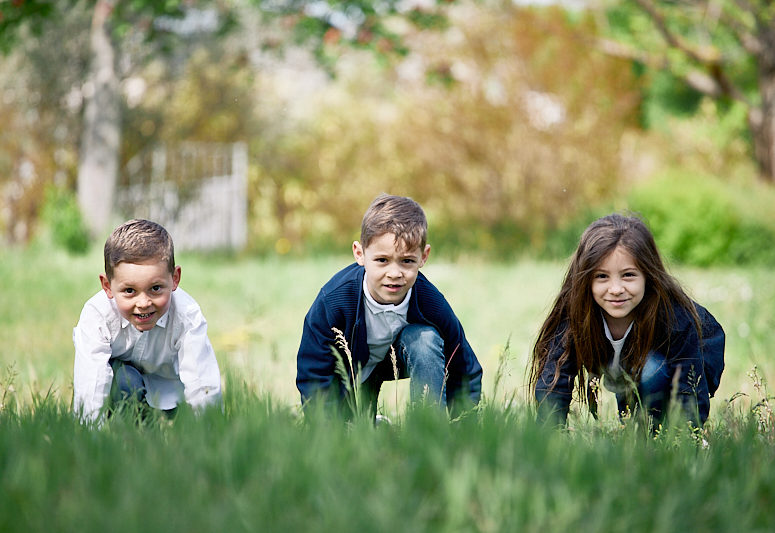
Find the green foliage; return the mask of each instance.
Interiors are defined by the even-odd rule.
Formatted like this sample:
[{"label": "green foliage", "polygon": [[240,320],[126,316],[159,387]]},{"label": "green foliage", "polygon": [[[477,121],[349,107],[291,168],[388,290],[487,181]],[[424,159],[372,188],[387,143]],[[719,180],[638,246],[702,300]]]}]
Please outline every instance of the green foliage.
[{"label": "green foliage", "polygon": [[662,253],[668,258],[683,263],[702,266],[714,264],[773,264],[775,260],[775,222],[769,209],[775,197],[775,191],[750,186],[741,188],[708,176],[673,174],[649,181],[634,189],[629,196],[629,207],[644,217],[651,229]]},{"label": "green foliage", "polygon": [[526,409],[499,409],[489,406],[451,423],[431,408],[410,409],[399,425],[344,424],[317,414],[298,419],[294,412],[257,395],[241,381],[231,379],[224,412],[209,410],[199,417],[183,410],[172,422],[161,419],[139,425],[123,417],[114,417],[101,429],[78,425],[64,404],[43,396],[34,409],[0,413],[0,468],[4,496],[0,502],[0,528],[4,531],[132,532],[137,531],[274,531],[401,532],[607,530],[613,525],[626,531],[766,531],[775,526],[775,515],[766,503],[773,493],[772,446],[749,415],[739,415],[709,430],[704,448],[691,432],[673,427],[651,440],[630,426],[596,430],[585,428],[566,433],[537,427]]},{"label": "green foliage", "polygon": [[74,254],[83,254],[88,250],[90,243],[89,233],[84,221],[75,196],[70,190],[61,187],[49,186],[45,193],[45,201],[41,213],[41,219],[47,227],[55,244]]},{"label": "green foliage", "polygon": [[668,116],[685,116],[694,114],[698,108],[703,95],[692,89],[683,81],[666,71],[660,71],[654,74],[650,82],[644,86],[646,93],[642,109],[643,116],[642,121],[646,128],[666,126]]},{"label": "green foliage", "polygon": [[30,28],[34,35],[39,35],[42,30],[40,22],[46,19],[54,12],[53,3],[49,0],[7,0],[0,3],[0,52],[8,53],[17,42],[19,32],[23,27]]},{"label": "green foliage", "polygon": [[570,257],[574,252],[578,246],[581,235],[588,225],[595,220],[612,212],[612,209],[606,204],[595,208],[589,207],[584,209],[578,214],[548,232],[546,239],[542,246],[536,251],[540,257],[565,259]]},{"label": "green foliage", "polygon": [[[537,12],[502,3],[496,6],[466,2],[447,10],[448,32],[407,32],[403,40],[410,52],[406,63],[391,71],[375,67],[371,54],[349,55],[319,111],[292,130],[269,126],[276,135],[263,135],[250,144],[256,171],[250,182],[255,216],[253,242],[290,242],[294,249],[313,247],[322,239],[339,238],[338,250],[348,248],[366,205],[381,191],[412,196],[427,210],[435,249],[453,254],[476,251],[507,258],[540,246],[548,230],[564,222],[581,208],[613,192],[620,163],[617,151],[624,130],[636,120],[639,95],[628,65],[579,45],[578,33],[590,31],[588,19],[570,23],[557,9]],[[412,77],[399,73],[419,63],[425,65]]]},{"label": "green foliage", "polygon": [[[759,138],[757,143],[769,143],[759,128],[753,128],[746,115],[760,112],[765,116],[770,114],[768,99],[764,96],[769,82],[766,65],[772,63],[767,42],[772,42],[774,12],[769,2],[737,2],[733,0],[720,0],[714,3],[657,1],[641,2],[605,1],[605,17],[600,17],[602,31],[622,46],[620,51],[631,58],[642,80],[644,99],[642,122],[645,127],[659,129],[670,126],[667,119],[705,113],[700,103],[698,90],[720,104],[713,108],[714,122],[720,123],[723,131],[733,119],[737,129],[745,131],[734,139],[749,142],[747,157],[755,156],[762,171],[770,167],[760,149],[752,154],[752,139]],[[739,105],[747,111],[741,114],[734,109]]]}]

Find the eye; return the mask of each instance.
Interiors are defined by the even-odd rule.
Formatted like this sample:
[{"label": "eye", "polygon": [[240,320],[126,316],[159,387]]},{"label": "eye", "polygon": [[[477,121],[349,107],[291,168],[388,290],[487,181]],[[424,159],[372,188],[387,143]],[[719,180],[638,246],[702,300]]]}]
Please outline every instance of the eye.
[{"label": "eye", "polygon": [[403,263],[408,264],[412,264],[416,263],[416,260],[413,258],[405,258],[404,260],[403,258]]},{"label": "eye", "polygon": [[606,279],[607,277],[608,276],[604,273],[600,272],[594,274],[594,279],[598,280],[599,279]]},{"label": "eye", "polygon": [[132,288],[124,288],[122,292],[128,295],[132,295],[135,294],[135,290]]},{"label": "eye", "polygon": [[375,258],[374,261],[380,263],[386,263],[387,261],[387,259],[382,257],[378,257],[380,258]]},{"label": "eye", "polygon": [[160,285],[155,285],[150,289],[153,290],[151,291],[156,293],[161,291],[162,290],[162,286]]}]

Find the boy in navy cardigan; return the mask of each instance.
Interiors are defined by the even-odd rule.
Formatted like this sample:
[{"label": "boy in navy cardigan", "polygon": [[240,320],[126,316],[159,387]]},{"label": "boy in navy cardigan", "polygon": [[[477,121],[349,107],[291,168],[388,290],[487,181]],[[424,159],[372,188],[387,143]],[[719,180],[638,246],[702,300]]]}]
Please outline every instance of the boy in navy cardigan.
[{"label": "boy in navy cardigan", "polygon": [[[321,289],[305,318],[302,337],[297,357],[297,383],[303,405],[322,397],[328,403],[340,404],[347,389],[335,369],[336,360],[331,348],[339,350],[351,382],[358,385],[373,414],[383,381],[410,377],[410,400],[436,403],[456,414],[466,407],[478,403],[480,397],[482,369],[465,336],[462,326],[442,294],[418,271],[428,259],[430,247],[426,242],[427,222],[422,208],[410,198],[382,194],[374,200],[364,215],[360,240],[353,243],[352,249],[356,262],[337,273]],[[347,355],[336,342],[337,331],[342,333],[351,353],[352,371]]]}]

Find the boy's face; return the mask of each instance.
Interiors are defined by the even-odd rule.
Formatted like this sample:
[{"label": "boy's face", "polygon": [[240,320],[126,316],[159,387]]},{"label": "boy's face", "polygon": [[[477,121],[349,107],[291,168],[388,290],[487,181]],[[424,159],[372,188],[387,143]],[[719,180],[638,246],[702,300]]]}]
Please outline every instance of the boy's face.
[{"label": "boy's face", "polygon": [[430,245],[426,245],[424,249],[417,247],[409,250],[405,249],[402,241],[396,239],[394,234],[386,233],[373,239],[371,243],[365,248],[356,240],[353,244],[353,253],[357,263],[365,267],[368,291],[375,301],[384,304],[398,304],[402,302],[409,290],[415,283],[419,270],[426,262],[430,251]]},{"label": "boy's face", "polygon": [[179,266],[175,267],[174,273],[169,273],[167,262],[150,259],[139,263],[132,263],[122,262],[115,266],[112,279],[108,280],[105,274],[100,275],[101,286],[109,298],[115,299],[119,311],[122,317],[126,319],[139,331],[147,331],[153,328],[160,317],[166,313],[169,307],[172,293],[178,286],[180,279],[181,271]]}]

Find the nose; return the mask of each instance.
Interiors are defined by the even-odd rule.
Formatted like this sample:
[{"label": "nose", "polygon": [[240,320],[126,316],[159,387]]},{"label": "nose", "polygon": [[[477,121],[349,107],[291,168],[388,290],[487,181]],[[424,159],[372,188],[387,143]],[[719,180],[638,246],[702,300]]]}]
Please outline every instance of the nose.
[{"label": "nose", "polygon": [[144,293],[142,293],[138,296],[137,300],[137,304],[136,302],[137,307],[142,309],[150,307],[152,305],[152,301],[148,295]]},{"label": "nose", "polygon": [[622,284],[617,280],[611,282],[611,284],[609,288],[609,293],[616,295],[620,294],[624,292],[624,288]]},{"label": "nose", "polygon": [[393,278],[398,278],[402,276],[402,272],[398,265],[394,264],[388,269],[387,273],[388,277]]}]

